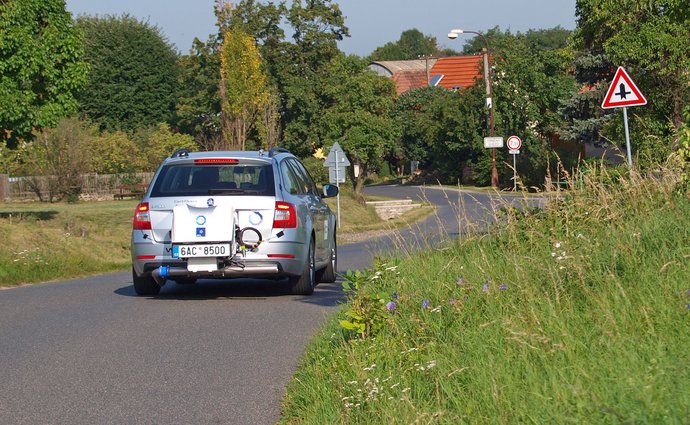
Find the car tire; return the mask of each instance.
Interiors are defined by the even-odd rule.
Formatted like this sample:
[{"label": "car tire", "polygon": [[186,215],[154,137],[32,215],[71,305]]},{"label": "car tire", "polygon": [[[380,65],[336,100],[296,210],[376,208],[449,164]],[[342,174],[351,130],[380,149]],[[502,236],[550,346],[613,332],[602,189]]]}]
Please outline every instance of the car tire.
[{"label": "car tire", "polygon": [[309,246],[308,255],[302,275],[293,277],[290,278],[291,292],[294,295],[310,295],[313,293],[316,281],[315,260],[314,243],[313,238]]},{"label": "car tire", "polygon": [[323,283],[332,283],[336,281],[337,261],[337,246],[335,243],[335,234],[334,236],[334,247],[331,251],[331,259],[326,267],[317,273],[317,281]]},{"label": "car tire", "polygon": [[160,292],[161,288],[154,280],[152,276],[138,276],[132,267],[133,285],[136,293],[141,296],[152,295],[156,295]]}]

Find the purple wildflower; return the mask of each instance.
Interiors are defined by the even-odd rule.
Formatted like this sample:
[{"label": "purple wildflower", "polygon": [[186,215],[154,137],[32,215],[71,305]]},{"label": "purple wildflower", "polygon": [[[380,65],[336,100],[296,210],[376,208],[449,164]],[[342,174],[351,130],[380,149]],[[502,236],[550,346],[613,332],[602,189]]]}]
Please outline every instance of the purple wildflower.
[{"label": "purple wildflower", "polygon": [[451,298],[449,302],[450,304],[451,305],[455,305],[455,302],[454,298]]},{"label": "purple wildflower", "polygon": [[426,309],[429,303],[429,301],[428,300],[424,300],[422,303],[422,309]]},{"label": "purple wildflower", "polygon": [[394,311],[396,307],[396,303],[392,301],[391,301],[386,304],[386,309],[389,311]]},{"label": "purple wildflower", "polygon": [[460,286],[463,284],[463,279],[462,277],[458,277],[457,281],[457,285]]},{"label": "purple wildflower", "polygon": [[394,292],[393,295],[393,299],[396,300],[398,299],[398,295],[397,292]]},{"label": "purple wildflower", "polygon": [[489,291],[489,283],[487,280],[482,287],[482,291],[488,293]]},{"label": "purple wildflower", "polygon": [[465,301],[465,303],[468,299],[468,295],[466,295],[463,297],[463,301]]},{"label": "purple wildflower", "polygon": [[500,290],[502,291],[506,291],[508,289],[507,285],[503,284],[502,283],[499,287]]}]

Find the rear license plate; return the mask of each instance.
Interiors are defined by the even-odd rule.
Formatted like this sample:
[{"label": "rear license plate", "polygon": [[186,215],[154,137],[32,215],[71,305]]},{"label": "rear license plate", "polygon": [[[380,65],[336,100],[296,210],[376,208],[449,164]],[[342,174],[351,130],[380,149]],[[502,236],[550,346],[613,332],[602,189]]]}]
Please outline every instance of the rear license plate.
[{"label": "rear license plate", "polygon": [[230,244],[202,244],[198,245],[173,245],[172,256],[174,258],[187,258],[210,257],[226,257],[231,255],[230,250]]}]

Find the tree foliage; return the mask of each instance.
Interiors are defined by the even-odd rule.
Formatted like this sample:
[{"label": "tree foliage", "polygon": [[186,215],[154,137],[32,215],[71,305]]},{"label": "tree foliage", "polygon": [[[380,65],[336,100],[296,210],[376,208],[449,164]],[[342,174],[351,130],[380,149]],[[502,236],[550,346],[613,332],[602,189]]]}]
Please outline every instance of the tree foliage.
[{"label": "tree foliage", "polygon": [[196,38],[189,53],[180,57],[178,62],[179,70],[178,84],[179,90],[176,105],[175,123],[181,132],[195,135],[198,140],[207,142],[218,138],[221,133],[221,103],[219,91],[220,65],[220,55],[215,48],[213,40],[205,43]]},{"label": "tree foliage", "polygon": [[337,141],[347,153],[352,161],[360,166],[360,172],[355,181],[355,194],[360,197],[367,172],[380,166],[385,156],[391,148],[398,135],[398,130],[390,116],[395,96],[395,87],[393,81],[365,70],[368,63],[354,56],[339,56],[331,63],[328,82],[324,86],[327,108],[323,113],[323,139],[328,147]]},{"label": "tree foliage", "polygon": [[349,35],[341,10],[337,4],[329,0],[313,0],[307,1],[295,0],[286,12],[287,22],[294,33],[292,42],[285,41],[273,46],[265,44],[261,52],[267,51],[266,56],[272,58],[272,80],[276,86],[281,97],[282,132],[284,145],[300,156],[308,156],[324,144],[319,137],[323,110],[328,107],[328,99],[324,99],[322,95],[324,81],[331,76],[328,66],[340,53],[336,42]]},{"label": "tree foliage", "polygon": [[[576,89],[573,78],[566,73],[569,63],[563,30],[557,28],[514,35],[495,28],[487,32],[492,60],[492,73],[496,135],[506,138],[511,135],[519,135],[524,142],[518,165],[520,175],[526,185],[542,184],[547,161],[548,141],[561,127],[561,118],[558,112],[561,98],[567,97]],[[402,130],[401,144],[403,155],[410,160],[420,160],[422,167],[436,172],[436,177],[447,183],[467,182],[489,184],[491,165],[490,150],[483,149],[483,137],[488,136],[489,111],[485,106],[485,87],[481,81],[473,86],[457,93],[437,88],[423,88],[404,93],[396,104],[395,117]],[[503,184],[510,184],[512,159],[502,150],[498,150],[498,171]],[[483,40],[476,36],[466,47],[468,53],[475,53],[486,45]]]},{"label": "tree foliage", "polygon": [[35,140],[23,146],[21,174],[31,176],[26,179],[28,185],[41,201],[51,202],[64,199],[71,201],[77,200],[82,188],[82,174],[90,168],[91,162],[89,145],[96,133],[94,128],[75,118],[65,118],[60,121],[55,128],[46,129],[38,134]]},{"label": "tree foliage", "polygon": [[254,39],[238,29],[231,29],[225,32],[221,55],[221,85],[220,89],[223,127],[224,136],[229,145],[235,149],[244,150],[247,139],[250,133],[260,122],[259,118],[269,101],[269,95],[267,85],[267,78],[262,68],[262,62]]},{"label": "tree foliage", "polygon": [[690,53],[690,3],[684,0],[654,0],[642,2],[629,2],[622,8],[620,4],[599,0],[578,0],[576,4],[576,15],[579,23],[573,40],[576,51],[576,67],[578,79],[585,88],[570,106],[575,117],[570,128],[571,135],[575,138],[584,133],[619,145],[622,139],[622,121],[619,114],[610,111],[608,119],[602,119],[602,113],[598,107],[617,66],[624,66],[650,103],[643,107],[630,109],[631,123],[638,136],[634,147],[641,156],[652,162],[665,158],[672,148],[677,147],[679,129],[682,123],[682,111],[690,101],[690,77],[688,61]]},{"label": "tree foliage", "polygon": [[199,146],[194,140],[192,136],[173,132],[168,124],[161,123],[154,129],[150,129],[144,132],[143,137],[138,141],[137,148],[139,152],[137,157],[141,158],[141,162],[138,166],[137,171],[155,171],[160,163],[178,149],[186,148],[192,151],[197,150]]},{"label": "tree foliage", "polygon": [[0,4],[0,131],[0,140],[14,148],[20,140],[31,140],[33,131],[55,126],[61,118],[73,113],[77,107],[75,92],[83,86],[87,79],[88,67],[83,60],[82,33],[74,27],[71,16],[65,9],[65,0],[3,0]]},{"label": "tree foliage", "polygon": [[88,83],[79,97],[82,112],[104,130],[118,130],[131,131],[163,122],[171,122],[174,114],[177,91],[177,53],[161,33],[159,29],[128,15],[117,17],[113,16],[97,17],[80,16],[77,20],[77,24],[84,32],[85,58],[91,66],[91,72]]},{"label": "tree foliage", "polygon": [[439,56],[440,51],[435,37],[426,35],[417,29],[410,29],[402,32],[400,38],[395,42],[389,42],[382,46],[375,49],[370,56],[370,60],[375,61],[384,61],[407,60],[417,59],[423,56]]}]

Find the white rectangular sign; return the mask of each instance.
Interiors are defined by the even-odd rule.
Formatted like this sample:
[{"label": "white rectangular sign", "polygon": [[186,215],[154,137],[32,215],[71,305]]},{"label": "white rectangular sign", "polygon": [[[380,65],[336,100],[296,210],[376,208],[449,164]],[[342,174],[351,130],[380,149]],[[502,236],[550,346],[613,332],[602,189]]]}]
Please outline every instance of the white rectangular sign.
[{"label": "white rectangular sign", "polygon": [[487,148],[502,148],[503,146],[503,138],[501,137],[485,137],[484,140],[484,147]]},{"label": "white rectangular sign", "polygon": [[509,150],[509,154],[519,154],[520,152],[520,150],[519,149],[515,150],[511,149]]},{"label": "white rectangular sign", "polygon": [[329,183],[334,184],[346,183],[347,172],[347,167],[340,166],[342,167],[338,167],[337,178],[336,177],[336,171],[335,167],[329,167]]}]

